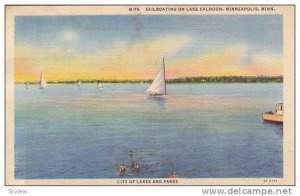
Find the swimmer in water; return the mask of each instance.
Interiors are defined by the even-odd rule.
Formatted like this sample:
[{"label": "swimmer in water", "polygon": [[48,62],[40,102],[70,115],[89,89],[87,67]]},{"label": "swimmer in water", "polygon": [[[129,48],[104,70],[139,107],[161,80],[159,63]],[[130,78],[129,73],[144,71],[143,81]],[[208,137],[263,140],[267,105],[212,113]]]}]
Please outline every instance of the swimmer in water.
[{"label": "swimmer in water", "polygon": [[120,175],[125,175],[126,173],[126,169],[125,164],[123,164],[119,167],[119,171]]},{"label": "swimmer in water", "polygon": [[133,161],[132,160],[131,167],[133,170],[134,168],[136,163]]},{"label": "swimmer in water", "polygon": [[132,161],[131,165],[132,171],[136,171],[137,172],[140,170],[141,166],[141,165],[133,161]]},{"label": "swimmer in water", "polygon": [[168,178],[177,178],[178,177],[175,171],[173,173],[172,171],[172,175]]},{"label": "swimmer in water", "polygon": [[129,155],[132,159],[133,155],[133,151],[130,151],[129,154]]},{"label": "swimmer in water", "polygon": [[137,163],[135,163],[133,170],[134,171],[139,172],[139,171],[141,167],[141,165]]}]

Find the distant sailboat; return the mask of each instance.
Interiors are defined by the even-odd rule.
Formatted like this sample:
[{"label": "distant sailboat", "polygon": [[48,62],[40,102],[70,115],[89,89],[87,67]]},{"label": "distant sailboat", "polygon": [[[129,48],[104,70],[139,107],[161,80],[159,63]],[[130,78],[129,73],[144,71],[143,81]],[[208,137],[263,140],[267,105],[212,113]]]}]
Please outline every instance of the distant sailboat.
[{"label": "distant sailboat", "polygon": [[154,96],[166,95],[167,93],[166,89],[165,74],[165,66],[164,57],[163,60],[162,65],[158,73],[150,86],[146,91],[149,95]]},{"label": "distant sailboat", "polygon": [[97,88],[103,88],[103,87],[100,82],[101,81],[98,81],[97,86]]},{"label": "distant sailboat", "polygon": [[26,85],[26,89],[30,89],[29,82],[27,82]]},{"label": "distant sailboat", "polygon": [[79,87],[82,85],[82,81],[80,80],[78,80],[76,84],[78,88]]},{"label": "distant sailboat", "polygon": [[44,77],[42,72],[41,71],[40,80],[40,89],[45,89],[47,87],[47,83]]}]

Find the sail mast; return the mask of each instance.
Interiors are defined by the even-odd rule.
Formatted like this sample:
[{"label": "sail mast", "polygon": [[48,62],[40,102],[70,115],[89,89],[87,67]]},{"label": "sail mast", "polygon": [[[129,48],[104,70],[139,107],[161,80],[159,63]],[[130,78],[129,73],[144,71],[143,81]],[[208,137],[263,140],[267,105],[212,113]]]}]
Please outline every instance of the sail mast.
[{"label": "sail mast", "polygon": [[165,83],[164,81],[165,87],[165,96],[167,93],[166,82],[165,78],[166,80],[165,73],[165,67],[164,56],[163,59],[163,69],[164,75],[164,79]]}]

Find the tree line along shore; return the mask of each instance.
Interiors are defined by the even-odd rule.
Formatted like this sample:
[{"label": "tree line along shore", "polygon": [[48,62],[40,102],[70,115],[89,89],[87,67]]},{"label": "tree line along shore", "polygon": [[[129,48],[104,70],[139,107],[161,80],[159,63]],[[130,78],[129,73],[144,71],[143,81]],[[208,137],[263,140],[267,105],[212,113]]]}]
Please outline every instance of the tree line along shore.
[{"label": "tree line along shore", "polygon": [[[166,83],[282,83],[283,81],[283,76],[214,76],[204,77],[201,76],[197,77],[183,77],[171,79],[166,79]],[[104,83],[150,83],[154,80],[150,79],[146,79],[128,80],[100,80],[95,79],[93,80],[80,80],[84,83],[99,83],[97,82]],[[60,81],[56,80],[58,81],[47,81],[47,83],[51,84],[60,84],[58,83],[67,84],[72,84],[77,82],[79,80],[64,81]],[[27,81],[23,81],[25,82],[17,82],[17,84],[20,84],[27,83]],[[29,82],[31,84],[36,84],[40,82],[38,82]]]}]

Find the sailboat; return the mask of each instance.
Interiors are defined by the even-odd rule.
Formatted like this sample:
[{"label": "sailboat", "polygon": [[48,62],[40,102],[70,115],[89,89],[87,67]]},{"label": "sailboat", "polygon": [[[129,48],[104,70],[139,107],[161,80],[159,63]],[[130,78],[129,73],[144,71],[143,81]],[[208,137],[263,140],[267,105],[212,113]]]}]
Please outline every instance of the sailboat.
[{"label": "sailboat", "polygon": [[165,64],[164,59],[163,57],[163,61],[160,69],[158,73],[150,86],[146,91],[150,96],[160,96],[167,95],[166,85],[165,78]]},{"label": "sailboat", "polygon": [[81,80],[78,80],[76,84],[78,88],[79,87],[83,84],[82,83]]},{"label": "sailboat", "polygon": [[44,77],[42,72],[41,71],[40,80],[40,89],[45,89],[47,87],[47,83]]},{"label": "sailboat", "polygon": [[29,82],[27,82],[26,85],[26,89],[30,89]]},{"label": "sailboat", "polygon": [[101,81],[98,81],[97,86],[97,88],[103,88],[103,87],[100,82]]}]

